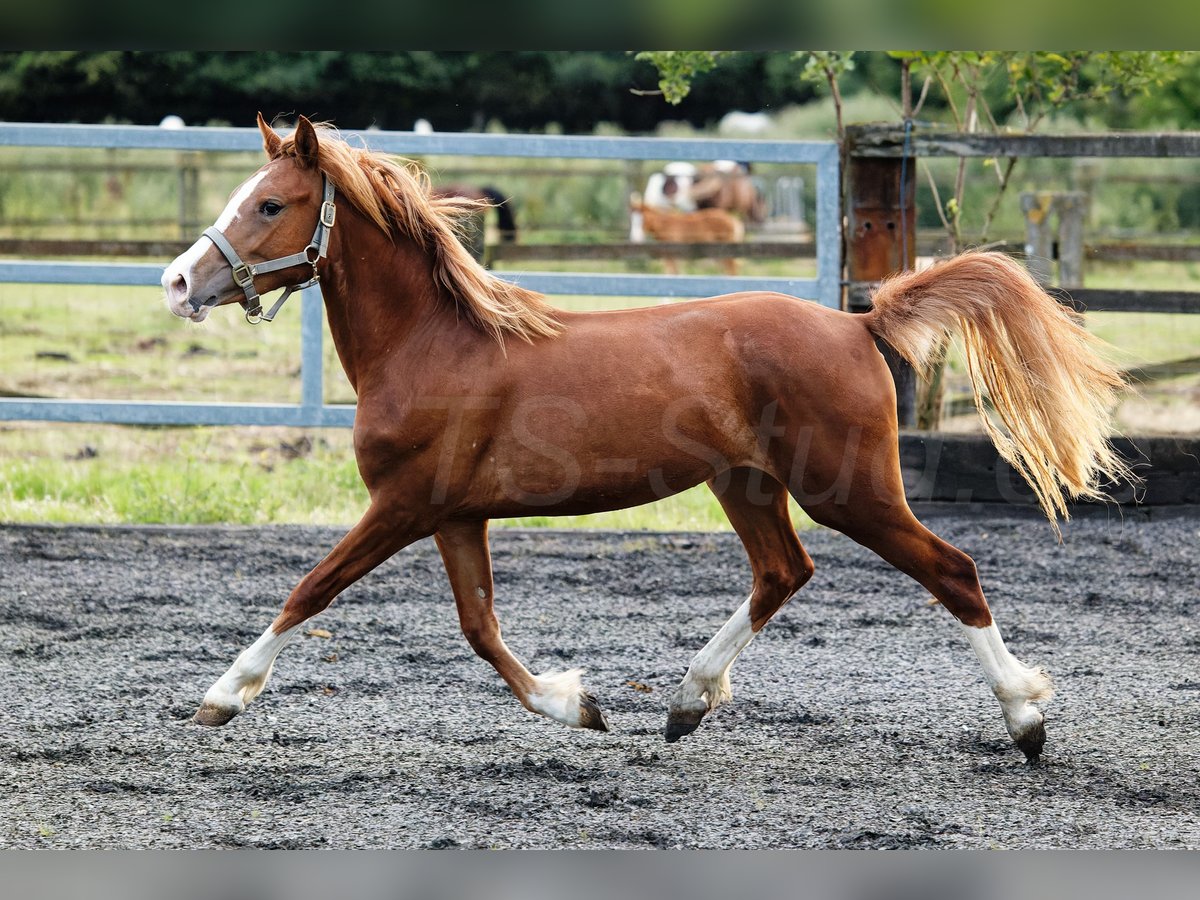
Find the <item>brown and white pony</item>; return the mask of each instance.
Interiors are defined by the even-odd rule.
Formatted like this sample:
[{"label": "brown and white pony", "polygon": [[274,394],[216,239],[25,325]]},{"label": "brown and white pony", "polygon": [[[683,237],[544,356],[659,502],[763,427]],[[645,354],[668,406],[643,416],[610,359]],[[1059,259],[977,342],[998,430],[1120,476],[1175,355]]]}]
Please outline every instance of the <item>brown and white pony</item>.
[{"label": "brown and white pony", "polygon": [[[209,689],[194,719],[205,725],[224,725],[262,691],[279,650],[342,591],[406,545],[433,535],[443,556],[465,637],[529,710],[570,726],[605,730],[605,717],[575,671],[534,675],[508,650],[495,615],[487,527],[492,516],[575,514],[643,504],[703,482],[712,488],[745,546],[754,578],[750,595],[696,657],[670,700],[665,736],[670,742],[694,730],[707,712],[731,699],[729,667],[752,639],[814,572],[788,516],[789,493],[819,523],[840,530],[925,586],[958,621],[1000,705],[1010,735],[1031,760],[1046,739],[1039,703],[1051,695],[1050,679],[1009,653],[992,618],[970,557],[924,528],[906,504],[898,456],[894,385],[875,339],[883,339],[919,367],[950,330],[964,334],[975,386],[987,391],[1006,431],[993,431],[1001,450],[1029,479],[1049,517],[1065,511],[1063,495],[1096,497],[1098,480],[1123,472],[1107,441],[1109,403],[1122,384],[1116,370],[1098,357],[1093,338],[1016,263],[993,253],[969,253],[884,283],[869,314],[853,315],[774,293],[751,292],[693,302],[601,313],[556,310],[541,296],[494,277],[475,263],[456,239],[456,223],[476,210],[464,199],[432,197],[427,178],[414,167],[350,146],[302,117],[293,135],[282,139],[259,117],[268,162],[234,193],[216,226],[249,266],[300,252],[334,215],[322,202],[325,177],[336,190],[336,221],[316,262],[336,349],[358,397],[353,443],[371,503],[361,520],[293,590],[276,619]],[[199,322],[215,307],[245,300],[224,254],[204,238],[166,268],[162,281],[172,313]],[[310,277],[308,262],[254,277],[254,289],[269,291]]]},{"label": "brown and white pony", "polygon": [[719,161],[699,168],[689,190],[690,197],[698,209],[721,209],[738,215],[746,222],[759,225],[765,221],[767,213],[766,202],[751,176],[748,164],[728,161]]},{"label": "brown and white pony", "polygon": [[[690,212],[679,212],[661,209],[646,204],[638,194],[632,194],[630,200],[632,231],[636,236],[640,231],[649,235],[657,241],[668,243],[737,243],[743,240],[745,231],[743,223],[733,215],[720,209],[707,209]],[[737,258],[727,257],[721,260],[725,271],[728,275],[736,275],[738,271]],[[669,274],[679,274],[678,261],[673,257],[668,256],[663,258],[664,267]]]}]

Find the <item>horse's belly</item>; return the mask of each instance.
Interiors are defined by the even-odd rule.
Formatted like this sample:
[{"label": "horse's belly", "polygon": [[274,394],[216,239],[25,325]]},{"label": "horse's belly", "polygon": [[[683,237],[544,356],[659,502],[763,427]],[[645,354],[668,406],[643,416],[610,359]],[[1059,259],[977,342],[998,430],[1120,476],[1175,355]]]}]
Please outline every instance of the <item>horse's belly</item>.
[{"label": "horse's belly", "polygon": [[595,457],[584,454],[539,460],[537,465],[500,466],[489,472],[480,472],[475,484],[483,488],[465,504],[485,516],[522,517],[544,515],[576,515],[607,511],[646,504],[672,495],[701,483],[719,473],[721,466],[713,461],[694,457],[667,460],[638,458],[633,452],[622,456]]}]

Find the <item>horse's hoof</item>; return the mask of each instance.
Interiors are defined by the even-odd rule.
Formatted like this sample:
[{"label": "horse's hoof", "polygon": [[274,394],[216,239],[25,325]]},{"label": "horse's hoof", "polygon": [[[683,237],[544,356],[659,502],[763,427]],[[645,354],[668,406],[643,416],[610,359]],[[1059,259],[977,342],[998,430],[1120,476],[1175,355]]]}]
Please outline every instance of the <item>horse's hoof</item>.
[{"label": "horse's hoof", "polygon": [[1032,766],[1038,764],[1046,739],[1046,733],[1043,718],[1020,735],[1014,737],[1014,741],[1018,748],[1024,753],[1027,763]]},{"label": "horse's hoof", "polygon": [[604,714],[598,704],[594,695],[583,690],[580,694],[579,707],[579,727],[605,732],[610,730]]},{"label": "horse's hoof", "polygon": [[193,721],[202,726],[219,727],[226,724],[242,711],[238,708],[222,707],[207,703],[203,703],[193,716]]},{"label": "horse's hoof", "polygon": [[700,709],[672,709],[669,714],[664,736],[667,743],[673,743],[696,730],[700,724],[706,711],[705,707]]}]

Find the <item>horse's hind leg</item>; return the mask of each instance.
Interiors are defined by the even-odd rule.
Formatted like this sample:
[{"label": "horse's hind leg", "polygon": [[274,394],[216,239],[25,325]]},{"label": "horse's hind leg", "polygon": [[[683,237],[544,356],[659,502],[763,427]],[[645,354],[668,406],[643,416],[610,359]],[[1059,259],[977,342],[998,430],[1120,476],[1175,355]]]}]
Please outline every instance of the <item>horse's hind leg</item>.
[{"label": "horse's hind leg", "polygon": [[303,622],[326,608],[339,593],[406,545],[428,533],[414,530],[381,508],[372,506],[363,518],[309,574],[293,590],[279,615],[256,642],[240,654],[232,665],[207,691],[194,719],[199,725],[224,726],[263,690],[277,656],[296,633]]},{"label": "horse's hind leg", "polygon": [[493,577],[487,537],[487,521],[445,523],[435,535],[454,594],[463,632],[476,654],[493,666],[527,709],[570,726],[608,731],[607,722],[594,697],[580,686],[580,669],[534,677],[511,652],[502,640],[500,627],[493,610]]},{"label": "horse's hind leg", "polygon": [[729,671],[737,656],[775,613],[813,574],[813,564],[797,537],[787,507],[787,491],[780,482],[758,470],[741,468],[728,473],[728,483],[719,487],[709,483],[747,550],[753,573],[753,588],[749,597],[693,660],[682,682],[671,699],[665,735],[667,742],[673,742],[696,729],[707,712],[731,698]]},{"label": "horse's hind leg", "polygon": [[1001,706],[1009,735],[1032,763],[1038,759],[1045,741],[1044,716],[1034,703],[1050,699],[1052,684],[1045,670],[1025,665],[1008,651],[995,624],[978,579],[976,567],[970,556],[934,535],[917,520],[909,508],[899,484],[898,462],[894,478],[884,479],[891,484],[883,500],[872,496],[869,490],[857,492],[845,503],[801,504],[815,520],[843,532],[922,584],[960,623],[981,664],[986,679]]}]

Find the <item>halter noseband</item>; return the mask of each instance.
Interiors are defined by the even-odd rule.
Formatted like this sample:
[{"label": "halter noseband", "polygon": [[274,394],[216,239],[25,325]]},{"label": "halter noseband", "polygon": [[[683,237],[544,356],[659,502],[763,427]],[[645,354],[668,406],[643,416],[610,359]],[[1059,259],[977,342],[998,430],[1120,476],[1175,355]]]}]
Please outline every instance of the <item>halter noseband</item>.
[{"label": "halter noseband", "polygon": [[[323,199],[315,232],[309,244],[298,253],[250,265],[244,263],[226,237],[214,224],[201,233],[220,250],[230,264],[234,281],[245,293],[246,319],[251,325],[264,321],[271,322],[292,293],[310,287],[319,281],[317,263],[327,255],[330,234],[335,222],[334,186],[327,176],[323,176]],[[311,265],[313,274],[306,282],[285,287],[283,294],[267,312],[263,312],[262,303],[253,283],[254,276],[304,264]],[[190,300],[190,304],[197,313],[205,304]]]}]

